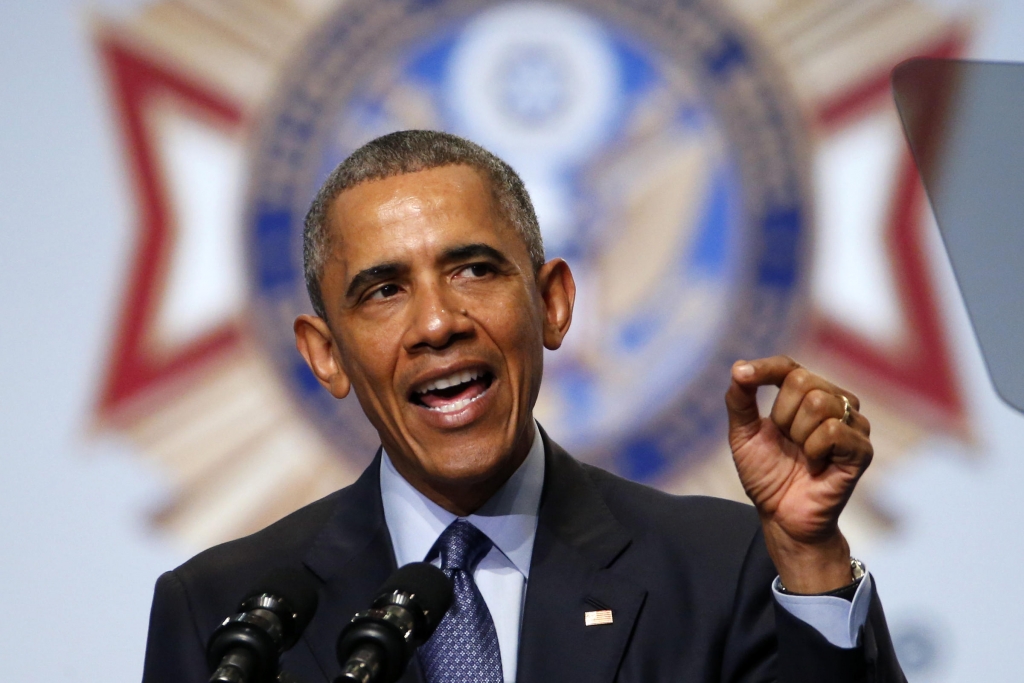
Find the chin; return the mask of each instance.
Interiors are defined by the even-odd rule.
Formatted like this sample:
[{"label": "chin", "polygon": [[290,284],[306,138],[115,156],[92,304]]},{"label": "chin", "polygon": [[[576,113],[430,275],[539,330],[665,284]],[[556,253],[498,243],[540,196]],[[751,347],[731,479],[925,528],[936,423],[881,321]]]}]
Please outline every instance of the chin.
[{"label": "chin", "polygon": [[499,472],[509,455],[503,453],[501,457],[476,457],[463,453],[461,447],[458,452],[447,454],[432,458],[429,463],[429,471],[432,478],[453,483],[467,484],[485,480]]}]

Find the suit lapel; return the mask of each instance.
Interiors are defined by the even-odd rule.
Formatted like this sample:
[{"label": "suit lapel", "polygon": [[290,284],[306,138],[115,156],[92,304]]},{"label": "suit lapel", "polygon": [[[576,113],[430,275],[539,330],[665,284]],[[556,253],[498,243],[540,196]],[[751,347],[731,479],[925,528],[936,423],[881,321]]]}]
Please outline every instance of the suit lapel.
[{"label": "suit lapel", "polygon": [[[615,562],[631,543],[630,535],[612,515],[582,467],[542,432],[546,455],[545,482],[525,604],[518,659],[518,682],[580,680],[596,683],[613,681],[647,593],[645,589],[612,569]],[[336,509],[307,552],[302,562],[323,582],[319,611],[302,638],[327,681],[331,681],[341,672],[334,653],[338,634],[354,613],[368,607],[379,587],[397,567],[390,536],[385,522],[380,492],[380,452],[371,464],[340,498]],[[613,623],[585,626],[584,612],[611,610]],[[401,681],[407,683],[423,680],[415,657]]]},{"label": "suit lapel", "polygon": [[[547,453],[544,492],[542,499],[521,631],[517,679],[522,682],[576,680],[598,683],[613,681],[646,595],[646,590],[613,570],[614,563],[631,542],[628,533],[613,516],[582,467],[542,433]],[[611,610],[613,623],[585,626],[585,612]]]},{"label": "suit lapel", "polygon": [[[318,612],[302,637],[328,682],[332,681],[341,671],[335,653],[336,641],[342,629],[357,611],[368,608],[377,590],[396,568],[393,548],[384,517],[379,478],[381,455],[379,451],[372,463],[340,499],[330,521],[320,532],[303,559],[303,563],[323,581]],[[411,665],[401,681],[419,681],[417,666]]]}]

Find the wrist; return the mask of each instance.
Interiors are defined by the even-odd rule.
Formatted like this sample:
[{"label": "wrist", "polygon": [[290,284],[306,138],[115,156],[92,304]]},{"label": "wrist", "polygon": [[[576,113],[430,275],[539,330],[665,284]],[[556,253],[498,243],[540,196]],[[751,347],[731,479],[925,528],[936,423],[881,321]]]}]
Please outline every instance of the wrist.
[{"label": "wrist", "polygon": [[765,537],[769,553],[777,569],[781,583],[789,593],[808,595],[825,594],[851,585],[855,581],[848,542],[838,530],[828,537],[810,542],[795,540],[779,528],[771,528],[771,523],[765,523]]},{"label": "wrist", "polygon": [[859,560],[851,557],[850,564],[853,579],[852,582],[843,587],[823,593],[807,594],[798,593],[787,589],[782,582],[781,577],[776,579],[774,586],[775,590],[780,594],[806,597],[808,596],[819,597],[836,597],[847,601],[852,602],[857,594],[863,580],[867,575],[867,571],[865,565]]}]

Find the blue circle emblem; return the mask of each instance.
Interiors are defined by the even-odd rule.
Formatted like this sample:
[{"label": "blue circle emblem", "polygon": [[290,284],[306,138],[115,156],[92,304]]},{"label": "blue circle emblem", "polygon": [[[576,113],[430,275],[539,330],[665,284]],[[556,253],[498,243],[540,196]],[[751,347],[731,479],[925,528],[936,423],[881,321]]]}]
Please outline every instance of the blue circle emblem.
[{"label": "blue circle emblem", "polygon": [[576,455],[638,480],[656,481],[723,440],[724,394],[732,361],[775,353],[798,315],[811,203],[799,117],[769,60],[729,15],[711,4],[665,0],[581,0],[571,3],[420,0],[348,0],[311,36],[282,83],[264,121],[253,158],[247,218],[256,328],[297,399],[343,453],[364,459],[380,442],[355,400],[337,401],[321,389],[294,349],[291,320],[309,307],[302,276],[301,224],[313,196],[326,175],[354,149],[380,134],[407,128],[442,129],[468,137],[506,159],[522,174],[537,208],[548,257],[561,256],[571,263],[579,289],[573,327],[562,349],[548,354],[536,415],[554,437]]}]

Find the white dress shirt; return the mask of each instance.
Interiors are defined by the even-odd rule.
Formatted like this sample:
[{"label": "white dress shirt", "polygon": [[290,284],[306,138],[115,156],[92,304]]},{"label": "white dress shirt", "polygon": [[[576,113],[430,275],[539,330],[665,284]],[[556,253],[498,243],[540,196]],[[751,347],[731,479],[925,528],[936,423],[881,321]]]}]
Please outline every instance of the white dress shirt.
[{"label": "white dress shirt", "polygon": [[[539,429],[525,461],[493,497],[475,513],[466,518],[492,541],[493,547],[476,566],[473,576],[493,619],[498,640],[505,683],[514,683],[516,678],[519,631],[537,524],[539,507],[544,478],[544,448]],[[386,452],[382,456],[380,479],[384,514],[391,537],[398,566],[425,560],[438,537],[457,517],[428,499],[408,483],[396,470]]]},{"label": "white dress shirt", "polygon": [[[477,512],[465,518],[489,537],[494,545],[474,569],[473,576],[493,619],[498,640],[505,683],[515,683],[520,628],[544,478],[544,450],[539,428],[525,461],[495,495]],[[394,467],[388,454],[383,452],[380,475],[383,508],[398,566],[425,560],[438,537],[457,517],[431,501],[405,480]],[[837,597],[782,594],[773,586],[775,597],[785,609],[817,630],[832,644],[846,648],[855,647],[871,601],[872,586],[870,576],[865,576],[852,602]]]}]

